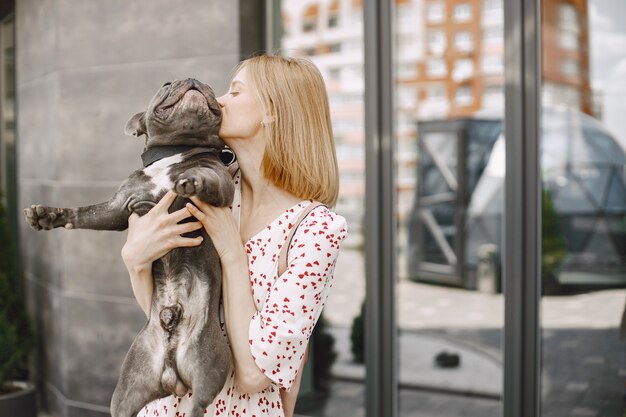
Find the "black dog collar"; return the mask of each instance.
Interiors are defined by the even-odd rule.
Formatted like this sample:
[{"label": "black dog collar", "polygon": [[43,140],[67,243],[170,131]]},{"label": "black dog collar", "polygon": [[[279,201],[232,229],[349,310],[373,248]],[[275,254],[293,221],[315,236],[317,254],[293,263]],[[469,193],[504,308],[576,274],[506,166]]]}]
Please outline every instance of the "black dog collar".
[{"label": "black dog collar", "polygon": [[212,147],[204,147],[196,145],[197,146],[154,146],[144,151],[141,156],[144,168],[159,160],[194,149],[199,150],[195,153],[216,152],[217,150]]}]

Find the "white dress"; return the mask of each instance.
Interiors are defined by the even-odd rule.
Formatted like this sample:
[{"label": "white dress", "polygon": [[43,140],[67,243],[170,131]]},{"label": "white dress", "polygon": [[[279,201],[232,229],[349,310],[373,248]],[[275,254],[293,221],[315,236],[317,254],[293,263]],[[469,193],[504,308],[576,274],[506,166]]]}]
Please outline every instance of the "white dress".
[{"label": "white dress", "polygon": [[[288,268],[282,276],[277,276],[279,252],[300,213],[311,201],[304,200],[286,211],[246,242],[245,247],[248,258],[252,292],[257,311],[250,322],[249,341],[252,355],[257,365],[272,382],[264,391],[251,394],[241,394],[235,386],[234,371],[230,372],[223,389],[205,411],[205,416],[270,417],[284,417],[279,388],[289,389],[295,378],[303,357],[309,339],[332,286],[333,273],[340,245],[347,235],[347,225],[345,219],[323,206],[316,207],[302,222],[295,233],[287,257]],[[189,413],[191,392],[181,398],[173,395],[150,402],[138,413],[137,417],[182,417]],[[235,176],[236,191],[232,209],[237,222],[239,218],[240,198],[240,173]]]}]

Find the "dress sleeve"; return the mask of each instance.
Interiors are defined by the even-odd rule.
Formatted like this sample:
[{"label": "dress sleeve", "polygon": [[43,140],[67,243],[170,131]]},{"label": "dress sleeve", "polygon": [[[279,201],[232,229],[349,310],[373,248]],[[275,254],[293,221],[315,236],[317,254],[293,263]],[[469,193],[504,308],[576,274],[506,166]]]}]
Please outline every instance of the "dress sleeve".
[{"label": "dress sleeve", "polygon": [[268,378],[283,388],[289,389],[294,381],[303,357],[309,339],[322,310],[332,283],[333,272],[341,243],[347,235],[347,227],[345,219],[324,207],[320,207],[313,210],[301,223],[295,233],[288,252],[287,269],[281,276],[277,277],[269,291],[263,307],[251,319],[249,330],[249,342],[252,355],[257,365]]}]

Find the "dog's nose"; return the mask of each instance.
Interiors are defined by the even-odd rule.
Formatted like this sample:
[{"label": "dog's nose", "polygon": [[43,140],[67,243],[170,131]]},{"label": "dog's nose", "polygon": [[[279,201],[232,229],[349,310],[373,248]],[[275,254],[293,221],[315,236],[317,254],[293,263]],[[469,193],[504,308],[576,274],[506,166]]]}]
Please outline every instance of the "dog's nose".
[{"label": "dog's nose", "polygon": [[182,309],[179,304],[171,306],[164,307],[159,314],[161,326],[166,330],[170,331],[176,327],[182,317]]}]

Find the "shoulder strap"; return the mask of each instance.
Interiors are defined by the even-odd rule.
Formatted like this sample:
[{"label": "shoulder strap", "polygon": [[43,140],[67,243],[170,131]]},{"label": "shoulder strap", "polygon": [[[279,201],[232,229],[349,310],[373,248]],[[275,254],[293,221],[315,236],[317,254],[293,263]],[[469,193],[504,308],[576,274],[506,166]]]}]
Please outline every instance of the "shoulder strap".
[{"label": "shoulder strap", "polygon": [[317,207],[324,205],[323,203],[316,201],[312,201],[308,206],[304,208],[299,216],[293,225],[289,234],[286,239],[285,243],[281,249],[278,259],[278,276],[280,276],[286,271],[287,267],[287,259],[288,249],[295,233],[300,224],[303,220],[311,211]]}]

